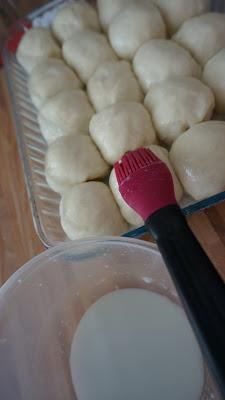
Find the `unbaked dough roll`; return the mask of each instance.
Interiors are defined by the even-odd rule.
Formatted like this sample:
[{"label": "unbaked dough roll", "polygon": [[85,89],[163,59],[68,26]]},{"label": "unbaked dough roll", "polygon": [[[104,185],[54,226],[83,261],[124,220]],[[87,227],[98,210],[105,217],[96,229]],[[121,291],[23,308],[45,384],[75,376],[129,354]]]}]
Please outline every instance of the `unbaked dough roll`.
[{"label": "unbaked dough roll", "polygon": [[126,102],[113,105],[101,111],[93,116],[90,123],[90,133],[94,141],[97,145],[106,161],[112,165],[122,157],[124,153],[130,150],[134,150],[142,146],[153,143],[156,138],[150,115],[146,109],[142,104],[134,102]]},{"label": "unbaked dough roll", "polygon": [[170,34],[172,34],[177,31],[184,21],[208,11],[209,11],[210,7],[210,0],[152,0],[159,8],[162,14],[167,25],[168,30]]},{"label": "unbaked dough roll", "polygon": [[76,75],[62,60],[50,58],[42,62],[35,67],[32,71],[28,81],[28,89],[32,100],[36,108],[40,109],[44,102],[51,97],[55,95],[61,91],[69,89],[76,89],[81,88],[82,85],[80,80]]},{"label": "unbaked dough roll", "polygon": [[87,29],[99,31],[101,30],[96,10],[86,1],[75,1],[74,3],[70,4],[59,10],[52,22],[52,30],[57,39],[61,42],[63,42],[71,37],[75,32]]},{"label": "unbaked dough roll", "polygon": [[110,23],[116,15],[120,12],[123,7],[134,1],[132,0],[97,0],[97,4],[100,21],[102,26],[106,32]]},{"label": "unbaked dough roll", "polygon": [[[119,191],[118,183],[116,177],[115,172],[114,167],[110,175],[109,184],[116,201],[120,208],[121,213],[126,221],[130,224],[134,226],[141,226],[144,222],[140,216],[128,205],[126,203],[123,199]],[[176,199],[179,203],[183,195],[183,189],[169,160],[169,155],[168,151],[164,148],[160,146],[156,145],[147,146],[156,156],[166,164],[170,171],[172,175],[173,180]]]},{"label": "unbaked dough roll", "polygon": [[98,182],[86,182],[75,186],[63,194],[60,205],[60,214],[62,227],[67,235],[71,240],[93,236],[120,235],[126,231],[128,227],[121,215],[118,207],[113,197],[109,188],[104,183]]},{"label": "unbaked dough roll", "polygon": [[64,42],[63,49],[63,55],[67,63],[76,71],[83,82],[87,83],[90,78],[99,66],[106,61],[116,60],[117,58],[107,39],[104,35],[97,32],[91,31],[82,31],[74,34],[71,38]]},{"label": "unbaked dough roll", "polygon": [[115,172],[115,169],[113,168],[110,175],[109,182],[110,188],[117,203],[120,209],[120,211],[125,220],[131,225],[136,227],[140,227],[144,222],[142,218],[125,202],[121,194],[120,193],[118,184]]},{"label": "unbaked dough roll", "polygon": [[225,49],[222,49],[212,58],[207,62],[204,68],[203,73],[203,81],[210,86],[214,93],[216,101],[216,112],[223,114],[225,113]]},{"label": "unbaked dough roll", "polygon": [[162,141],[168,145],[171,145],[172,143],[180,134],[196,124],[210,119],[212,115],[215,104],[214,96],[210,88],[205,85],[198,79],[191,77],[174,77],[158,83],[152,86],[145,99],[145,105],[151,113],[153,121],[159,137]]},{"label": "unbaked dough roll", "polygon": [[102,157],[89,135],[68,135],[54,141],[49,147],[46,154],[46,166],[45,164],[46,179],[50,187],[56,192],[61,193],[79,183],[105,177],[109,171],[109,167]]},{"label": "unbaked dough roll", "polygon": [[133,62],[134,71],[137,76],[142,87],[145,93],[149,90],[152,85],[156,83],[164,80],[170,77],[179,76],[191,76],[198,77],[201,71],[200,67],[192,57],[189,52],[174,42],[170,40],[155,39],[147,42],[139,48],[135,56]]},{"label": "unbaked dough roll", "polygon": [[125,7],[116,16],[110,24],[108,32],[110,42],[119,58],[123,58],[131,61],[139,47],[148,40],[158,38],[166,38],[166,30],[164,22],[157,7],[152,4],[143,4],[143,2],[134,2]]},{"label": "unbaked dough roll", "polygon": [[109,61],[98,67],[96,71],[88,82],[87,88],[89,97],[96,110],[99,111],[111,105],[121,102],[128,101],[143,102],[143,94],[139,84],[131,68],[131,65],[126,61]]},{"label": "unbaked dough roll", "polygon": [[181,182],[183,185],[187,193],[197,200],[201,200],[225,190],[225,159],[224,155],[225,143],[225,122],[219,121],[209,121],[196,125],[181,135],[173,144],[170,154],[170,158]]},{"label": "unbaked dough roll", "polygon": [[61,51],[57,43],[54,39],[51,33],[48,29],[42,28],[34,28],[27,31],[22,38],[20,42],[16,53],[18,62],[23,66],[27,73],[30,73],[35,66],[39,63],[49,58],[61,58]]},{"label": "unbaked dough roll", "polygon": [[38,119],[42,133],[48,143],[51,143],[59,137],[71,134],[80,134],[81,132],[88,133],[89,127],[89,123],[94,111],[89,102],[85,91],[72,89],[61,92],[47,100],[41,108],[38,115]]},{"label": "unbaked dough roll", "polygon": [[158,158],[166,164],[171,173],[173,181],[174,186],[175,196],[178,203],[181,199],[182,199],[184,191],[183,192],[183,188],[176,174],[175,170],[172,165],[169,158],[169,152],[163,147],[156,145],[150,145],[152,146],[147,146]]},{"label": "unbaked dough roll", "polygon": [[188,49],[198,62],[203,65],[222,48],[225,46],[225,15],[221,13],[207,13],[200,16],[191,19],[185,22],[174,36],[173,39],[178,43]]}]

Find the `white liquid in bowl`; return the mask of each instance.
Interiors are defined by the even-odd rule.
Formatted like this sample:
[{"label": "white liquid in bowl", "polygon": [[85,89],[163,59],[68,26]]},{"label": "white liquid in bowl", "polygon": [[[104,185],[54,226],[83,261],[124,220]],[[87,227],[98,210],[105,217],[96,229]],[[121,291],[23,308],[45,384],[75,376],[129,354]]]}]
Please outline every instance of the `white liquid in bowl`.
[{"label": "white liquid in bowl", "polygon": [[171,302],[168,298],[155,293],[140,289],[123,289],[111,293],[103,297],[90,307],[83,317],[75,333],[72,344],[70,360],[72,380],[78,400],[200,400],[204,382],[204,371],[202,355],[197,342],[184,312],[181,307]]}]

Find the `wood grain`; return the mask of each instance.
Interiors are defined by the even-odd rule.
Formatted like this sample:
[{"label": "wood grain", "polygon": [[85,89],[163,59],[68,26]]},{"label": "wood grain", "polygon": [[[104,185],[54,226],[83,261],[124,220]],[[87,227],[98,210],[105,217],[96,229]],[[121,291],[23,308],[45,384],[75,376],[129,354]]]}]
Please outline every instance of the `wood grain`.
[{"label": "wood grain", "polygon": [[0,70],[0,218],[1,222],[0,227],[0,285],[15,271],[27,261],[35,255],[41,252],[43,248],[33,228],[33,223],[27,197],[24,181],[23,173],[17,147],[12,119],[10,111],[10,106],[4,77],[3,70]]},{"label": "wood grain", "polygon": [[189,225],[196,236],[200,242],[216,268],[225,281],[225,203],[221,204],[213,207],[203,212],[195,214],[188,218]]}]

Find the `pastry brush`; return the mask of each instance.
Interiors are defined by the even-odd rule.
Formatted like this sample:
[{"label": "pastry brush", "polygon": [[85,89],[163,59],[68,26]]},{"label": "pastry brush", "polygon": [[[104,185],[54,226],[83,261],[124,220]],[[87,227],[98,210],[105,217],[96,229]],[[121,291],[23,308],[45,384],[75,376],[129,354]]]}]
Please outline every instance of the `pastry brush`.
[{"label": "pastry brush", "polygon": [[188,317],[199,341],[201,347],[225,399],[225,286],[213,265],[190,229],[176,201],[172,177],[168,167],[148,149],[142,148],[135,151],[126,153],[120,161],[115,164],[115,170],[120,192],[126,203],[142,217],[148,230],[155,240],[176,287]]}]

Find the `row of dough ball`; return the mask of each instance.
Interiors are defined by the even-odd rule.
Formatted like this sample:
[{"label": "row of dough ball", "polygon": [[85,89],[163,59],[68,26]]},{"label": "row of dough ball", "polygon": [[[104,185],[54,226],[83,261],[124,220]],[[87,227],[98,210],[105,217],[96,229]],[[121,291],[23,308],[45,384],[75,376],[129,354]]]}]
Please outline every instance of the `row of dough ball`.
[{"label": "row of dough ball", "polygon": [[[188,2],[183,0],[174,0],[169,2],[165,0],[156,0],[153,2],[149,0],[131,0],[101,1],[97,2],[100,19],[103,29],[108,32],[109,38],[112,46],[120,57],[131,59],[140,45],[152,38],[166,38],[166,29],[170,33],[176,31],[182,23],[186,20],[209,10],[209,0],[192,0]],[[84,30],[91,30],[100,31],[100,27],[97,13],[89,4],[76,2],[59,11],[52,23],[52,30],[56,38],[62,43],[71,37],[74,33]]]},{"label": "row of dough ball", "polygon": [[[117,1],[113,4],[99,2],[99,10],[101,16],[101,9],[113,10],[117,5],[117,11],[109,26],[108,33],[112,46],[119,56],[125,58],[132,59],[139,47],[149,39],[162,38],[166,38],[166,28],[158,8],[150,0],[127,1]],[[56,38],[62,43],[68,40],[75,34],[85,31],[93,32],[93,31],[99,32],[100,27],[96,10],[86,2],[75,2],[67,6],[59,11],[52,23],[52,30]],[[42,31],[39,41],[36,40],[31,49],[31,42],[34,38],[27,36],[27,40],[20,46],[19,53],[27,68],[31,68],[27,59],[29,56],[33,63],[35,57],[47,56],[52,52],[56,53],[56,44],[52,38]],[[205,14],[205,18],[208,15],[209,23],[208,29],[213,28],[216,37],[219,36],[216,45],[219,46],[222,34],[222,14],[211,14]],[[196,14],[205,7],[198,5],[195,10]],[[177,9],[173,14],[180,13]],[[29,52],[34,52],[30,56]],[[164,8],[161,3],[161,8]],[[174,7],[176,5],[170,4]]]},{"label": "row of dough ball", "polygon": [[[154,3],[160,10],[166,23],[169,34],[173,34],[181,26],[183,22],[190,18],[208,11],[210,7],[210,0],[167,0],[145,0],[144,4],[149,4]],[[120,13],[123,8],[132,3],[136,3],[140,1],[128,0],[97,0],[98,9],[100,21],[102,26],[105,31],[107,31],[111,23],[116,16]]]},{"label": "row of dough ball", "polygon": [[[108,34],[113,48],[120,57],[131,59],[142,44],[151,39],[166,37],[166,27],[163,19],[160,13],[161,12],[167,23],[172,18],[179,20],[182,24],[176,22],[176,28],[180,27],[173,37],[174,40],[181,44],[189,50],[199,63],[204,65],[206,61],[218,52],[225,44],[225,15],[217,13],[202,13],[209,10],[209,1],[205,0],[189,1],[174,0],[169,2],[166,0],[154,0],[155,6],[151,0],[117,0],[114,2],[102,0],[98,2],[99,16],[104,27],[107,25]],[[101,30],[96,10],[89,3],[76,1],[59,11],[52,23],[52,30],[56,38],[62,43],[68,40],[72,35],[83,31],[96,32]],[[26,69],[30,71],[35,63],[35,59],[52,56],[60,57],[60,49],[55,40],[51,37],[50,32],[40,30],[39,35],[39,39],[32,37],[32,31],[26,38],[19,47],[19,56]]]},{"label": "row of dough ball", "polygon": [[[119,61],[107,62],[98,68],[87,84],[88,94],[98,113],[92,118],[94,112],[90,105],[84,92],[80,90],[64,89],[62,84],[65,80],[65,89],[74,83],[75,88],[78,83],[75,78],[71,83],[70,79],[60,79],[57,73],[59,61],[49,60],[35,69],[31,75],[29,86],[32,99],[37,103],[37,99],[44,98],[61,88],[61,92],[49,99],[40,110],[38,119],[45,138],[49,144],[60,136],[71,133],[88,132],[90,120],[92,119],[90,126],[95,141],[107,161],[112,164],[127,150],[133,150],[137,144],[145,145],[141,138],[134,137],[135,143],[132,142],[132,132],[124,132],[123,143],[114,141],[116,132],[120,133],[120,123],[123,123],[125,116],[120,117],[122,111],[116,103],[132,101],[139,102],[143,99],[143,95],[127,61]],[[210,119],[214,108],[214,97],[210,89],[198,80],[190,77],[176,77],[165,80],[154,85],[145,98],[145,104],[151,113],[158,135],[163,142],[170,145],[181,133],[196,123]],[[133,106],[134,113],[133,117],[141,127],[146,125],[146,113],[141,105]],[[97,133],[94,125],[96,120],[103,121],[108,125],[103,138],[97,126]],[[109,132],[108,121],[112,121],[112,133]],[[148,128],[152,135],[151,143],[155,138],[153,129]],[[126,108],[131,109],[131,105],[124,103],[123,107],[125,112]],[[113,121],[114,114],[117,113],[117,126]],[[107,112],[103,109],[115,104]],[[151,126],[150,117],[147,126]],[[60,64],[59,75],[62,69]],[[111,155],[114,149],[115,156]],[[135,118],[138,112],[139,117]]]},{"label": "row of dough ball", "polygon": [[[188,52],[181,48],[171,41],[152,40],[141,47],[135,57],[134,62],[134,70],[139,79],[143,90],[146,94],[151,86],[157,82],[164,80],[172,76],[192,76],[199,77],[200,73],[197,65]],[[225,50],[223,49],[213,57],[206,64],[203,71],[203,81],[211,87],[216,97],[216,111],[220,113],[225,113],[225,88],[223,84],[224,80]],[[110,98],[107,102],[107,94],[103,100],[94,87],[98,74],[100,83],[105,74],[107,80],[107,68],[102,65],[102,72],[96,71],[97,76],[95,76],[88,86],[88,93],[97,111],[110,103]],[[129,83],[129,87],[134,93],[131,98],[140,102],[142,96],[138,85],[134,83],[135,79],[130,68],[129,74],[131,82],[133,80],[132,89]],[[28,70],[43,58],[26,56],[21,62]],[[125,63],[118,68],[117,77],[121,74],[125,74],[129,67]],[[124,86],[118,84],[117,88],[121,95],[118,95],[118,100],[126,100],[126,96],[123,96]],[[39,29],[29,30],[29,36],[36,35],[37,31],[42,34],[43,32],[49,34],[47,30]],[[75,73],[74,73],[72,87],[81,87],[81,81],[77,82],[78,76],[75,83]],[[56,85],[55,93],[65,83],[55,79]],[[35,105],[39,108],[41,103],[38,98],[38,92],[35,100],[35,92],[33,98]],[[70,79],[68,75],[72,75],[71,70],[65,79],[68,86]],[[35,77],[33,84],[34,92],[38,91],[35,87]],[[49,56],[56,57],[56,53],[51,52]],[[18,53],[18,61],[21,59],[20,53]],[[121,76],[120,82],[123,83],[122,75]],[[47,84],[46,91],[50,85]],[[111,100],[111,104],[116,101]],[[45,99],[45,95],[43,95],[43,100]],[[95,95],[91,94],[95,91]],[[124,93],[127,93],[127,88]],[[26,61],[26,59],[33,62]]]},{"label": "row of dough ball", "polygon": [[[39,115],[39,120],[42,131],[46,139],[49,143],[62,135],[80,131],[84,132],[88,131],[89,121],[93,114],[93,110],[88,102],[84,92],[74,92],[83,85],[75,74],[60,60],[49,59],[36,66],[31,74],[29,81],[29,90],[33,101],[37,108],[41,108]],[[214,107],[214,99],[210,90],[196,79],[188,77],[166,78],[164,74],[164,80],[158,77],[159,83],[154,82],[145,99],[145,104],[151,113],[160,139],[167,144],[171,144],[176,137],[194,124],[210,118]],[[124,61],[108,61],[99,66],[88,82],[87,89],[89,97],[97,112],[109,106],[124,101],[142,102],[143,98],[142,92],[128,62]],[[167,48],[170,57],[174,60],[173,48],[176,52],[176,60],[179,59],[175,43],[167,41],[151,41],[152,54],[157,53],[165,57]],[[148,73],[154,77],[155,71],[160,73],[157,62]],[[181,74],[185,72],[180,59],[180,68]],[[164,68],[165,73],[170,74],[169,68]],[[41,106],[49,97],[43,108]],[[69,90],[63,94],[59,92]],[[179,66],[179,61],[177,61],[177,69]],[[76,112],[72,112],[73,108]]]},{"label": "row of dough ball", "polygon": [[[189,50],[202,65],[208,60],[220,49],[225,45],[225,15],[217,13],[202,14],[209,10],[209,1],[171,1],[159,0],[154,3],[156,3],[169,27],[169,31],[176,31],[182,24],[181,28],[173,38],[179,43]],[[165,37],[165,31],[157,9],[153,5],[150,1],[146,0],[137,2],[132,0],[121,0],[116,2],[99,1],[98,6],[100,18],[103,27],[108,29],[109,37],[117,55],[127,59],[126,53],[121,53],[117,45],[118,40],[119,47],[125,45],[125,52],[129,50],[129,46],[134,48],[133,54],[141,44],[150,38],[159,37]],[[155,80],[165,78],[165,71],[158,71],[159,76],[152,80],[148,78],[148,68],[145,67],[152,64],[152,59],[155,59],[155,65],[168,65],[172,59],[177,60],[177,69],[171,64],[171,71],[167,71],[167,75],[176,75],[199,76],[200,71],[193,59],[191,63],[189,54],[182,51],[180,47],[169,44],[162,41],[155,44],[159,48],[154,53],[154,44],[151,43],[152,50],[147,46],[141,52],[134,62],[134,69],[138,76],[145,92]],[[206,81],[216,92],[219,85],[206,78]],[[210,35],[210,43],[204,39]],[[147,78],[145,78],[145,74],[142,70],[147,71]],[[114,21],[114,22],[110,31],[110,23]],[[218,103],[217,110],[222,109]],[[153,31],[149,32],[149,25]],[[217,102],[220,102],[216,96]],[[113,39],[115,36],[115,43]]]},{"label": "row of dough ball", "polygon": [[[157,41],[151,41],[145,44],[136,55],[134,62],[134,69],[141,83],[143,89],[146,93],[151,85],[160,80],[162,80],[171,75],[176,75],[199,76],[200,71],[193,59],[190,58],[190,54],[180,47],[169,41],[155,40]],[[18,54],[18,58],[21,63],[21,56],[26,49],[23,61],[24,66],[28,68],[36,62],[40,61],[40,51],[47,51],[46,56],[56,57],[61,55],[60,50],[56,47],[56,43],[53,43],[53,39],[48,31],[44,29],[38,29],[27,32],[24,39],[19,47]],[[211,59],[206,65],[203,75],[205,82],[209,84],[216,94],[217,105],[216,109],[220,112],[224,112],[224,106],[220,104],[223,100],[223,94],[224,90],[220,81],[220,77],[223,78],[224,52],[222,48],[220,56],[215,55],[215,62],[211,63]],[[207,20],[212,20],[212,26],[205,24],[208,30],[215,32],[213,22],[218,28],[217,32],[221,33],[219,37],[224,37],[220,31],[224,26],[224,16],[221,14],[212,13],[199,17],[202,21]],[[114,57],[108,47],[108,44],[102,36],[98,35],[99,44],[103,41],[107,49],[105,57]],[[92,12],[97,13],[92,7],[84,3],[83,7],[85,11],[90,8]],[[87,53],[81,63],[88,65],[89,54]],[[90,36],[86,40],[89,48],[94,44]],[[221,41],[214,38],[212,42],[216,42],[220,46]],[[36,45],[39,51],[36,57],[34,57]],[[82,7],[80,3],[76,3],[70,6]],[[209,47],[202,44],[199,49],[204,49]],[[32,54],[28,55],[27,48],[32,50]],[[102,61],[97,53],[95,59]],[[68,11],[69,8],[67,7],[60,13]],[[158,65],[162,67],[157,71]],[[78,11],[77,20],[80,15]],[[192,20],[185,22],[189,24]],[[205,35],[202,35],[205,42]],[[198,41],[194,39],[194,44]],[[81,38],[85,41],[82,34]],[[214,74],[215,70],[219,72]],[[29,57],[32,61],[30,64]],[[98,46],[98,50],[102,45]],[[155,62],[152,64],[153,58]],[[144,67],[148,64],[148,68]],[[224,81],[221,78],[221,83]],[[210,38],[212,37],[210,32]]]},{"label": "row of dough ball", "polygon": [[[173,35],[172,39],[186,48],[199,63],[204,66],[207,61],[225,46],[225,15],[221,13],[209,12],[209,1],[179,1],[156,0],[155,2],[159,8],[155,7],[152,2],[145,0],[135,1],[121,0],[115,2],[114,7],[110,7],[107,1],[102,0],[98,2],[99,6],[100,18],[106,28],[112,46],[119,57],[131,60],[141,45],[151,39],[166,37],[166,27],[159,11],[159,9],[167,22],[168,20],[168,13],[178,19],[183,24],[178,23],[173,25],[179,30]],[[108,25],[103,18],[108,13]],[[180,17],[182,7],[183,7],[184,17]],[[169,31],[173,30],[170,26]],[[110,11],[112,14],[110,18]]]},{"label": "row of dough ball", "polygon": [[[200,76],[200,67],[185,49],[168,40],[152,40],[143,45],[136,54],[133,63],[134,70],[141,84],[142,88],[146,93],[153,84],[170,76]],[[78,73],[84,82],[87,82],[99,64],[116,57],[104,36],[96,32],[81,31],[76,40],[65,43],[64,54],[66,60]],[[35,65],[47,57],[61,57],[61,51],[48,30],[41,28],[36,28],[27,32],[20,44],[18,49],[17,56],[20,62],[28,71],[32,70]],[[207,58],[213,54],[219,48],[224,45],[225,33],[224,35],[225,19],[224,15],[215,13],[209,13],[191,19],[185,22],[185,26],[194,23],[200,19],[200,23],[195,24],[199,27],[201,34],[197,34],[202,40],[199,45],[200,51],[206,51],[210,50]],[[74,17],[75,29],[83,29],[89,26],[88,23],[78,24],[80,16],[82,14],[83,21],[91,19],[86,9],[90,10],[90,15],[97,15],[95,10],[91,6],[84,3],[77,2],[62,10],[57,14],[72,12],[74,6],[73,18]],[[216,57],[213,65],[209,62],[205,68],[207,72],[203,76],[205,82],[209,84],[215,92],[222,92],[218,89],[219,83],[219,78],[222,74],[224,61],[222,62],[223,50],[221,50],[222,57]],[[224,105],[222,111],[220,104],[223,97],[223,88],[222,95],[215,96],[218,103],[216,109],[223,113]],[[212,31],[210,45],[204,41],[208,31]],[[67,24],[64,19],[64,26],[62,22],[60,28],[72,26],[72,22]],[[193,36],[193,43],[198,45],[198,37]],[[195,29],[189,28],[190,35],[194,35]],[[215,69],[219,69],[220,75],[214,74]],[[84,8],[83,14],[78,11]],[[222,67],[216,66],[219,62]],[[212,76],[208,78],[208,73]],[[72,53],[77,55],[75,58]],[[137,7],[137,3],[133,4]],[[179,37],[179,30],[177,33]],[[187,47],[191,50],[190,46]]]}]

